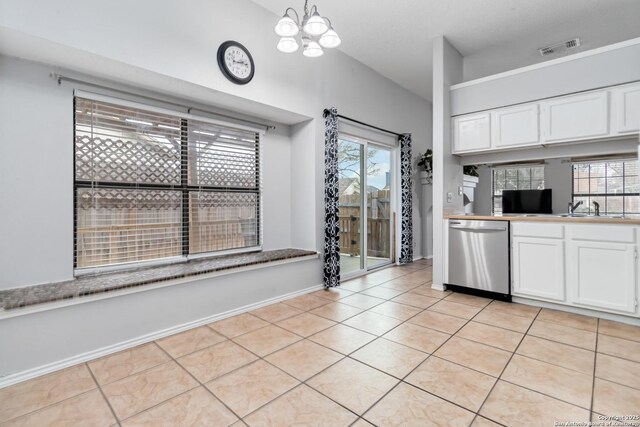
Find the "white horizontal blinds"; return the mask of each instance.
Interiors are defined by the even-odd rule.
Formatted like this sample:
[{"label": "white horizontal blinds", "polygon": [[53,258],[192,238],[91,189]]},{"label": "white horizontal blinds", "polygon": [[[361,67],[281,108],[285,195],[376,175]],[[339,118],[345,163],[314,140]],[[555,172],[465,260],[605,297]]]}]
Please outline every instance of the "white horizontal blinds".
[{"label": "white horizontal blinds", "polygon": [[259,134],[253,131],[230,128],[190,119],[188,137],[188,180],[190,189],[189,200],[189,252],[193,254],[260,246],[260,199]]},{"label": "white horizontal blinds", "polygon": [[575,211],[594,214],[595,210],[593,202],[598,202],[601,214],[640,214],[640,182],[638,160],[628,158],[610,159],[592,159],[588,161],[580,161],[572,163],[573,189],[573,203],[583,202]]},{"label": "white horizontal blinds", "polygon": [[182,252],[181,218],[182,214],[180,119],[166,115],[76,98],[75,103],[75,167],[76,189],[76,244],[75,261],[78,268],[109,265],[180,256]]}]

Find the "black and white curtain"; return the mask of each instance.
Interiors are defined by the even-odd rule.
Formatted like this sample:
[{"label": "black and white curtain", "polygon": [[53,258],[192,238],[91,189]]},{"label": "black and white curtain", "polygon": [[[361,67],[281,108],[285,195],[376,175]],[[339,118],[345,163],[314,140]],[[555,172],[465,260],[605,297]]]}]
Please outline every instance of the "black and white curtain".
[{"label": "black and white curtain", "polygon": [[411,134],[404,134],[400,137],[401,159],[401,238],[399,264],[407,264],[413,262],[413,235],[412,212],[412,156],[411,143],[412,141]]},{"label": "black and white curtain", "polygon": [[340,285],[340,264],[339,231],[338,206],[339,190],[338,179],[338,117],[336,108],[331,108],[324,111],[325,125],[325,191],[324,195],[325,211],[325,219],[324,226],[325,230],[324,243],[324,288],[336,287]]}]

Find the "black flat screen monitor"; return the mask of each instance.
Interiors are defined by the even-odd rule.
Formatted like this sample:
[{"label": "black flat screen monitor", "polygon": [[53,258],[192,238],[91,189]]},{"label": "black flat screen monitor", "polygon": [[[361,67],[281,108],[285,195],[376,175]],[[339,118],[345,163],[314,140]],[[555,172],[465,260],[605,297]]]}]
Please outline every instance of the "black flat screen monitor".
[{"label": "black flat screen monitor", "polygon": [[553,213],[552,208],[552,189],[545,189],[543,190],[504,190],[502,194],[502,210],[503,214],[511,214],[515,213],[524,214],[549,214]]}]

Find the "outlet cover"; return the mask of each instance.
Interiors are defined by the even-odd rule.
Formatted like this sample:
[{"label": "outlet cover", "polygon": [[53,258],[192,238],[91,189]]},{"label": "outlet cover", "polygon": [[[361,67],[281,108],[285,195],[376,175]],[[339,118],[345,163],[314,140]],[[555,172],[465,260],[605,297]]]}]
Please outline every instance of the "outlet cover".
[{"label": "outlet cover", "polygon": [[452,192],[448,192],[447,195],[447,202],[450,203],[452,202],[453,198],[453,194]]}]

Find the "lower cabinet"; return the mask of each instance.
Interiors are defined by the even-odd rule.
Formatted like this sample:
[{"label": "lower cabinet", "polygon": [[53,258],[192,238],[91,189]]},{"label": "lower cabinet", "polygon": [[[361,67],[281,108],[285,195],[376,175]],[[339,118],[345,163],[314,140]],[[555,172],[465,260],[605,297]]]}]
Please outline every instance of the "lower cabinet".
[{"label": "lower cabinet", "polygon": [[570,302],[579,306],[585,306],[589,308],[604,309],[631,314],[636,313],[637,295],[637,273],[636,250],[635,246],[630,244],[587,241],[569,241],[568,246],[568,262],[567,287],[570,291]]},{"label": "lower cabinet", "polygon": [[512,241],[513,254],[512,259],[513,294],[517,296],[541,298],[558,302],[565,302],[565,267],[564,240],[527,237],[514,237]]}]

